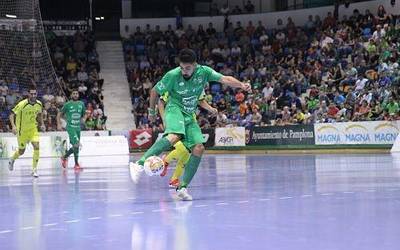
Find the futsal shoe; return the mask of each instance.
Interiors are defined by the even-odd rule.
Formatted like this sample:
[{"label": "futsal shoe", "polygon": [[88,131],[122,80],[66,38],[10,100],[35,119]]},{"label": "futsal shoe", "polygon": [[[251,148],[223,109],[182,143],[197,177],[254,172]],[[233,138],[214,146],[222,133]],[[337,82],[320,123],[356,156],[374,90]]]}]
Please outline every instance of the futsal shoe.
[{"label": "futsal shoe", "polygon": [[167,170],[169,165],[169,163],[165,161],[166,156],[165,154],[162,158],[164,165],[164,169],[162,173],[161,172],[160,176],[163,177],[167,174]]},{"label": "futsal shoe", "polygon": [[141,175],[145,168],[136,162],[130,162],[129,165],[130,176],[132,181],[136,184],[139,182],[139,179]]},{"label": "futsal shoe", "polygon": [[8,165],[9,171],[13,171],[14,170],[14,166],[15,160],[11,158],[9,160],[9,164]]},{"label": "futsal shoe", "polygon": [[64,169],[67,168],[68,164],[68,159],[63,157],[61,157],[61,165]]},{"label": "futsal shoe", "polygon": [[192,197],[188,192],[187,188],[183,188],[185,187],[178,189],[177,192],[177,196],[180,200],[185,201],[192,201],[193,199]]},{"label": "futsal shoe", "polygon": [[31,174],[34,178],[38,178],[39,176],[37,172],[37,170],[33,170]]},{"label": "futsal shoe", "polygon": [[76,171],[78,171],[82,170],[82,169],[79,164],[75,164],[74,169]]},{"label": "futsal shoe", "polygon": [[169,185],[170,188],[175,188],[179,187],[180,181],[179,183],[179,179],[172,179],[174,180],[170,180]]}]

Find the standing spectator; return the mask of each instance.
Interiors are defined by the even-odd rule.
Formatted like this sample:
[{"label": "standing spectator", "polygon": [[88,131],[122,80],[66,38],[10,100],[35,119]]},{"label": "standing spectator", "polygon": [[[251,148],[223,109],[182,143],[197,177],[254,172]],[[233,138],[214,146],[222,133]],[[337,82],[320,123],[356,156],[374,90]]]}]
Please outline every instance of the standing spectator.
[{"label": "standing spectator", "polygon": [[178,6],[175,6],[174,8],[174,12],[176,20],[176,27],[177,29],[182,28],[183,28],[183,21],[181,12]]},{"label": "standing spectator", "polygon": [[244,7],[244,9],[245,9],[247,13],[254,13],[255,9],[255,7],[250,0],[248,0]]},{"label": "standing spectator", "polygon": [[229,4],[224,4],[223,7],[221,7],[220,11],[221,15],[226,16],[228,16],[230,13],[230,9],[228,5]]}]

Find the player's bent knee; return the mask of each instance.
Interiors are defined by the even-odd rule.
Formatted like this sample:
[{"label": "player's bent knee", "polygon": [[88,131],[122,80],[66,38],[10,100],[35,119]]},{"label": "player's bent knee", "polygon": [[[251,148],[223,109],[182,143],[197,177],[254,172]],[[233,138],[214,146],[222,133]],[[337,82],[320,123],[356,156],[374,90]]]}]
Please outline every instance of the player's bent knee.
[{"label": "player's bent knee", "polygon": [[179,141],[181,140],[181,136],[176,134],[168,134],[167,138],[170,142],[172,145],[173,145]]},{"label": "player's bent knee", "polygon": [[201,155],[202,155],[205,150],[205,148],[203,144],[198,144],[194,146],[192,151],[194,155],[200,156]]},{"label": "player's bent knee", "polygon": [[18,152],[19,150],[19,155],[23,155],[25,151],[25,147],[24,149],[19,149]]},{"label": "player's bent knee", "polygon": [[79,143],[75,144],[72,146],[75,148],[79,148]]}]

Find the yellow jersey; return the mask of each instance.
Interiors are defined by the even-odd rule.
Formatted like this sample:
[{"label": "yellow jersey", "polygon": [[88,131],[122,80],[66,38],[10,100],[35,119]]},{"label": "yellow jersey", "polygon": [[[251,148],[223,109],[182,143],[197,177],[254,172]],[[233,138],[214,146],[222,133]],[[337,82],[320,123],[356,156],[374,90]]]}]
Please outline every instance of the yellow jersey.
[{"label": "yellow jersey", "polygon": [[37,100],[34,104],[29,103],[28,99],[25,99],[21,101],[12,109],[12,111],[16,116],[16,122],[15,120],[18,135],[29,132],[33,131],[37,131],[37,115],[41,113],[42,111],[42,104],[41,102]]}]

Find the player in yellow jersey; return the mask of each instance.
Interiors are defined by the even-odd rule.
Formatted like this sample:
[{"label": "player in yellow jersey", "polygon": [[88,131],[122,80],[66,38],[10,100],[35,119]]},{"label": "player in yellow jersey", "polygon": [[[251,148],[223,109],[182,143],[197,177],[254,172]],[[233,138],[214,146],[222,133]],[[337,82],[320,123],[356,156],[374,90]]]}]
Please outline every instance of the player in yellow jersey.
[{"label": "player in yellow jersey", "polygon": [[33,153],[32,176],[36,178],[38,177],[37,168],[39,157],[39,143],[38,120],[40,123],[40,127],[42,131],[45,131],[45,128],[42,115],[42,104],[37,98],[37,91],[35,87],[31,87],[28,94],[28,98],[21,101],[13,108],[9,118],[12,126],[12,130],[13,134],[17,135],[18,148],[9,161],[9,170],[13,171],[14,167],[14,163],[16,159],[20,156],[24,154],[26,146],[29,142],[32,144],[34,150]]},{"label": "player in yellow jersey", "polygon": [[[177,160],[176,168],[173,174],[170,179],[169,184],[170,188],[177,188],[180,184],[179,180],[183,173],[185,164],[189,161],[190,156],[190,152],[188,150],[181,141],[179,141],[173,145],[174,149],[167,155],[163,158],[165,165],[164,171],[160,176],[165,176],[169,165],[173,160]],[[204,98],[204,94],[199,97],[199,106],[200,106],[208,111],[215,116],[218,112],[217,109],[210,106]],[[158,107],[160,115],[163,120],[164,112],[164,108],[165,104],[168,100],[168,93],[165,93],[160,99],[158,103]]]}]

